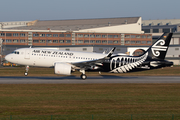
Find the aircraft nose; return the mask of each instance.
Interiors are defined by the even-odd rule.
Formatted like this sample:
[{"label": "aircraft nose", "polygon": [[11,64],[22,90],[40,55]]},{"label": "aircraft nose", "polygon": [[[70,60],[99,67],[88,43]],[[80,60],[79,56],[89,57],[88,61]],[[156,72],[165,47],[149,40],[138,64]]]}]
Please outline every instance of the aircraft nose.
[{"label": "aircraft nose", "polygon": [[6,55],[5,58],[5,60],[10,61],[11,59],[10,55]]}]

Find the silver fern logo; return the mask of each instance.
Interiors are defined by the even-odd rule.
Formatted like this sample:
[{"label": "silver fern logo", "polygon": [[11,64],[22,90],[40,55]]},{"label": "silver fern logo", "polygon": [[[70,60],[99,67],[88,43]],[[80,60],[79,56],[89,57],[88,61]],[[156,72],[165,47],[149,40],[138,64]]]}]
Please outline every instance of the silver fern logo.
[{"label": "silver fern logo", "polygon": [[143,56],[137,57],[115,57],[111,60],[110,65],[110,69],[111,71],[109,72],[118,73],[124,73],[132,70],[136,68],[143,63],[146,59],[148,55],[148,53],[144,54]]},{"label": "silver fern logo", "polygon": [[[167,46],[162,46],[165,45],[165,41],[162,39],[160,40],[153,45],[151,49],[154,56],[158,57],[160,55],[160,51],[166,51],[167,50]],[[158,46],[158,44],[159,44],[159,45]]]}]

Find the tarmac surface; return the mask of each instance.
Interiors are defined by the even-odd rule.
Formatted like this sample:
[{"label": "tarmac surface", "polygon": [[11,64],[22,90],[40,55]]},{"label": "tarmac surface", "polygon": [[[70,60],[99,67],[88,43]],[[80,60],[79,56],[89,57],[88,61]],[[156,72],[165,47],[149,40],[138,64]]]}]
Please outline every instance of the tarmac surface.
[{"label": "tarmac surface", "polygon": [[26,76],[22,77],[13,76],[7,77],[0,77],[0,84],[94,84],[99,83],[97,84],[116,83],[180,83],[180,76],[128,76],[114,76],[104,75],[102,76],[88,76],[86,80],[82,80],[80,77],[74,76],[67,76],[61,77],[63,76],[55,77],[34,77],[30,76],[24,77]]}]

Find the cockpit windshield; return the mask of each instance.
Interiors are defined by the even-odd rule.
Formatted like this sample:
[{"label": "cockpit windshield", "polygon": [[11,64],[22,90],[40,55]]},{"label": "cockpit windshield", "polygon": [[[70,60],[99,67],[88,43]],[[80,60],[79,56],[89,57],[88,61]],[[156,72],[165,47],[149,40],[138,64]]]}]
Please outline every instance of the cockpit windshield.
[{"label": "cockpit windshield", "polygon": [[15,54],[19,54],[19,51],[14,51],[11,53]]}]

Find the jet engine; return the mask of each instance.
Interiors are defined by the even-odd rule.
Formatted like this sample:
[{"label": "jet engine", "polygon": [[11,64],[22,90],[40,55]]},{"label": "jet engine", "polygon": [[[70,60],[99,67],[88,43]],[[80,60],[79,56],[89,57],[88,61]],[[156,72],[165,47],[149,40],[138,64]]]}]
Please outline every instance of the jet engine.
[{"label": "jet engine", "polygon": [[66,63],[62,63],[58,62],[60,63],[55,63],[54,68],[55,75],[56,74],[69,75],[71,75],[71,65],[70,65]]}]

